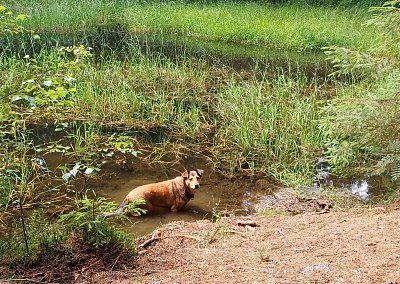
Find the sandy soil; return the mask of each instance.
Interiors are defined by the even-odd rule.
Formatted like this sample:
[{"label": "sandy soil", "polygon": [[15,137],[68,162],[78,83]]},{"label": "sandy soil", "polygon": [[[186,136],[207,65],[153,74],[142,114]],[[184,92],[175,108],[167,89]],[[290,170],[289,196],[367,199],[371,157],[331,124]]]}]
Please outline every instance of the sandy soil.
[{"label": "sandy soil", "polygon": [[[163,227],[153,234],[154,241],[147,244],[134,261],[133,267],[124,269],[124,265],[117,271],[93,271],[80,278],[81,283],[103,283],[317,283],[400,283],[400,204],[398,203],[386,208],[378,207],[370,209],[360,209],[349,212],[307,213],[293,216],[251,217],[245,219],[256,224],[256,227],[238,225],[242,218],[235,217],[225,218],[215,223],[208,221],[186,222],[174,222]],[[139,240],[141,245],[152,236]]]}]

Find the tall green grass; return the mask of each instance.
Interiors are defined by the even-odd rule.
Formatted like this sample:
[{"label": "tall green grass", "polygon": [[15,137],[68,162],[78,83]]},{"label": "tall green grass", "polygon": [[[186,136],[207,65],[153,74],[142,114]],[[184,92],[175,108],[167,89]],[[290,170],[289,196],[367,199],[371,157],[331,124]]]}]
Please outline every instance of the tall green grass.
[{"label": "tall green grass", "polygon": [[182,60],[180,64],[174,63],[170,60],[165,58],[158,58],[150,59],[138,53],[136,58],[131,58],[122,62],[113,57],[109,58],[98,65],[86,66],[81,78],[82,82],[78,86],[80,92],[76,99],[75,117],[91,117],[91,119],[111,124],[117,124],[140,129],[164,128],[175,131],[177,135],[184,134],[194,137],[201,135],[200,125],[207,124],[206,115],[203,111],[203,106],[209,102],[210,92],[214,85],[210,84],[212,77],[208,66],[204,63],[196,63],[187,58]]},{"label": "tall green grass", "polygon": [[[30,15],[30,20],[26,22],[26,27],[55,38],[66,36],[84,39],[90,35],[102,36],[101,33],[108,32],[114,34],[122,33],[132,35],[154,34],[186,36],[204,40],[231,42],[298,50],[316,50],[324,46],[337,45],[366,49],[372,45],[372,40],[376,34],[371,28],[366,28],[362,25],[369,16],[366,7],[346,8],[301,6],[297,5],[274,6],[266,4],[246,3],[213,3],[205,4],[163,3],[158,2],[148,3],[124,0],[116,1],[94,0],[77,2],[70,0],[59,0],[55,1],[45,0],[38,1],[22,0],[17,2],[7,1],[10,7],[18,13],[24,13]],[[129,31],[125,30],[125,26],[129,26]]]},{"label": "tall green grass", "polygon": [[213,149],[214,153],[226,168],[227,164],[232,170],[241,169],[253,174],[262,172],[275,177],[280,180],[292,185],[300,182],[305,182],[304,178],[310,176],[314,170],[313,166],[323,144],[324,136],[317,123],[320,117],[319,107],[325,103],[321,96],[322,91],[317,84],[310,84],[303,76],[291,78],[284,76],[280,76],[272,80],[244,82],[229,85],[222,93],[218,94],[215,108],[219,118],[219,125]]},{"label": "tall green grass", "polygon": [[298,6],[275,6],[256,4],[243,4],[238,3],[199,5],[165,4],[160,4],[141,4],[124,10],[122,16],[123,20],[131,29],[135,33],[152,33],[177,34],[211,40],[267,45],[273,47],[301,50],[312,50],[331,45],[340,45],[365,49],[371,46],[371,40],[374,35],[374,30],[367,29],[362,26],[368,16],[367,8],[347,9],[312,7],[302,8]]},{"label": "tall green grass", "polygon": [[4,0],[5,4],[13,11],[20,14],[27,14],[30,20],[25,22],[25,27],[41,32],[51,32],[68,33],[95,29],[100,25],[106,24],[114,20],[116,15],[124,8],[128,7],[130,1],[124,0],[113,1],[99,0],[78,1],[68,0],[39,0],[41,1],[29,0],[14,1]]}]

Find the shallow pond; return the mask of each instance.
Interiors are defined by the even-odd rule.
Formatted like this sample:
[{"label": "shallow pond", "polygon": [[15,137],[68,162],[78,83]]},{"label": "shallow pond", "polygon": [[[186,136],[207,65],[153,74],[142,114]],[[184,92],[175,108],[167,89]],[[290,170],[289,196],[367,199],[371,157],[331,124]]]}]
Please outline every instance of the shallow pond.
[{"label": "shallow pond", "polygon": [[[259,194],[265,195],[268,190],[267,186],[259,187],[255,187],[253,182],[247,181],[232,181],[213,171],[203,159],[192,159],[188,162],[185,162],[185,168],[190,169],[202,168],[205,171],[202,180],[201,186],[193,200],[190,201],[182,211],[175,213],[170,212],[149,214],[139,217],[131,217],[132,224],[124,226],[127,231],[138,235],[148,234],[161,225],[169,222],[179,220],[190,221],[202,219],[208,219],[229,213],[242,214],[249,214],[255,211],[252,206]],[[90,186],[100,195],[105,197],[110,200],[120,203],[131,190],[138,186],[170,179],[180,175],[180,172],[185,170],[183,166],[177,166],[172,168],[154,167],[150,167],[142,163],[138,162],[132,171],[126,172],[114,172],[111,176],[101,180],[93,182]],[[276,188],[276,185],[270,184],[271,189]]]},{"label": "shallow pond", "polygon": [[326,59],[324,53],[320,50],[307,52],[294,50],[286,50],[274,47],[261,45],[250,45],[241,43],[205,40],[187,36],[163,35],[158,34],[136,35],[129,32],[118,26],[104,26],[92,31],[87,31],[68,33],[41,32],[41,41],[35,41],[25,36],[3,39],[5,42],[4,47],[0,49],[0,53],[10,54],[28,54],[32,55],[46,49],[56,46],[66,46],[83,44],[92,48],[95,56],[95,61],[99,62],[110,56],[121,59],[138,56],[138,52],[149,58],[158,59],[163,57],[179,61],[183,56],[197,60],[203,60],[216,67],[229,67],[239,72],[244,71],[273,77],[282,74],[289,74],[293,75],[304,74],[311,78],[317,78],[321,80],[327,80],[327,74],[332,71],[332,66]]}]

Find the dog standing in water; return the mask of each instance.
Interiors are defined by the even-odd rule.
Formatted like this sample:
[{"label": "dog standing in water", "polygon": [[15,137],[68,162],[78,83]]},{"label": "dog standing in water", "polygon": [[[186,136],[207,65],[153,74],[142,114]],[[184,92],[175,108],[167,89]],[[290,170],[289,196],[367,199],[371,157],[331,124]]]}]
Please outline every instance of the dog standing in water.
[{"label": "dog standing in water", "polygon": [[190,200],[194,198],[194,195],[200,186],[201,178],[204,172],[202,169],[196,169],[194,170],[186,171],[176,178],[160,182],[140,186],[133,189],[125,198],[116,211],[104,214],[104,218],[107,218],[123,212],[126,206],[133,201],[144,198],[145,204],[139,206],[143,209],[145,209],[149,212],[155,212],[167,209],[172,212],[176,212],[183,208]]}]

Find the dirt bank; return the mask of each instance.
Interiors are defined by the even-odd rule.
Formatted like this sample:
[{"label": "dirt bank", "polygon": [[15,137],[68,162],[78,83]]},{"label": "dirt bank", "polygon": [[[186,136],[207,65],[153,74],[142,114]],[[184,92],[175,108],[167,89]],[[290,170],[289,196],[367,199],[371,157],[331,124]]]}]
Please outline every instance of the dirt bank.
[{"label": "dirt bank", "polygon": [[394,283],[400,283],[400,204],[395,204],[388,208],[361,209],[350,212],[309,213],[292,216],[252,217],[246,219],[258,225],[255,227],[245,227],[237,225],[239,218],[224,218],[215,224],[208,221],[186,222],[174,222],[163,227],[154,234],[155,239],[135,260],[134,268],[118,271],[93,271],[85,278],[93,283]]}]

